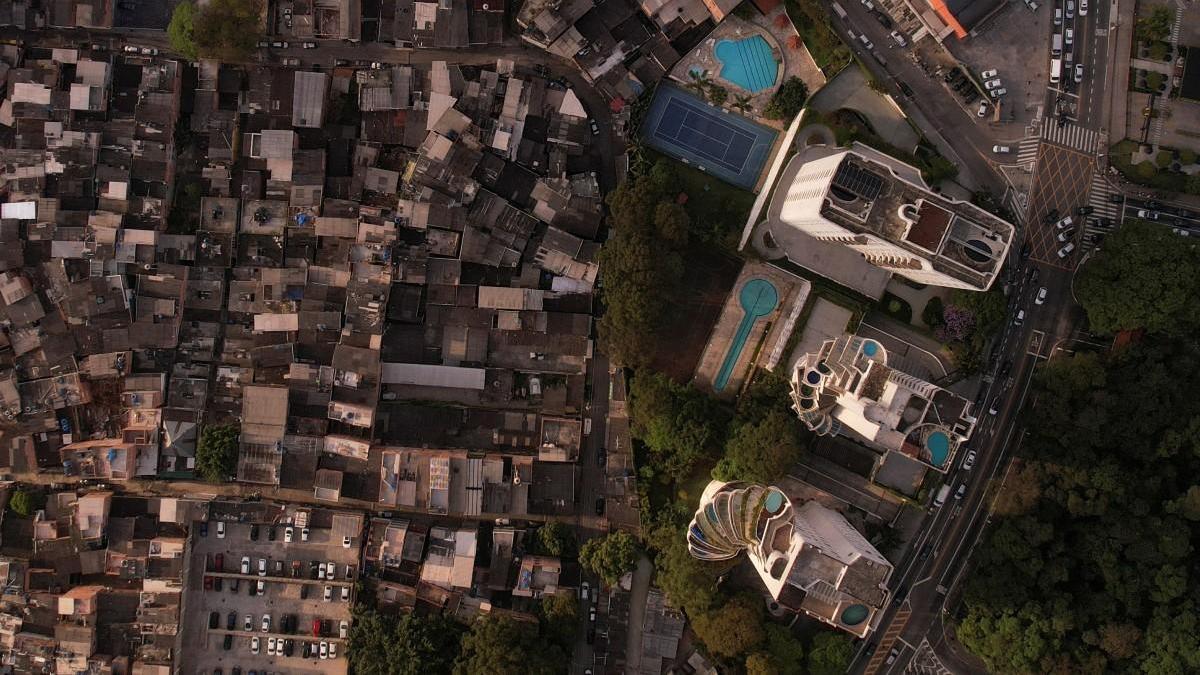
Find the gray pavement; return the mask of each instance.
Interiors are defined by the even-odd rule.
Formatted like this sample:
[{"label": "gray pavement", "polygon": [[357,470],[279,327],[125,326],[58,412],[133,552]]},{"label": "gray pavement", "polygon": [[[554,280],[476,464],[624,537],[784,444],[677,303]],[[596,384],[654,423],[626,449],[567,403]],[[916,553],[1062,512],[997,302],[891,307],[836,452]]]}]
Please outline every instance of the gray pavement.
[{"label": "gray pavement", "polygon": [[650,560],[643,554],[639,559],[632,577],[626,651],[626,672],[639,672],[642,647],[642,636],[648,593],[653,574],[653,566]]}]

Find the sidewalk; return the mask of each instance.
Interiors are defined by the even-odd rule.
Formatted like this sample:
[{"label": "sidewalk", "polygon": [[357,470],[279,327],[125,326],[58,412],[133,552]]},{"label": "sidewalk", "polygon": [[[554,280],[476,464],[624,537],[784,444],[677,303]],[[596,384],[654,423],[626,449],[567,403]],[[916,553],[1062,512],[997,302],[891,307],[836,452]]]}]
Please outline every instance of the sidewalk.
[{"label": "sidewalk", "polygon": [[641,659],[642,645],[642,637],[648,593],[653,573],[653,566],[650,560],[643,554],[639,559],[633,574],[631,587],[626,650],[626,672],[639,672]]},{"label": "sidewalk", "polygon": [[1113,8],[1110,13],[1108,62],[1112,65],[1109,78],[1106,84],[1108,95],[1105,105],[1105,113],[1103,117],[1106,121],[1102,131],[1107,131],[1109,145],[1128,136],[1128,87],[1134,20],[1135,0],[1113,0]]}]

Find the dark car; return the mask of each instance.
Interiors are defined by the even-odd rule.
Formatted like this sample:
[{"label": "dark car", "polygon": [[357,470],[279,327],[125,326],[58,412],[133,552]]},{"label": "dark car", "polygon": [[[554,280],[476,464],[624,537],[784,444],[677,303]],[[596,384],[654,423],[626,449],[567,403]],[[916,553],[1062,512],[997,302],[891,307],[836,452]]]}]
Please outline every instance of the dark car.
[{"label": "dark car", "polygon": [[212,590],[213,586],[213,578],[210,576],[205,576],[203,582],[204,590]]},{"label": "dark car", "polygon": [[214,557],[214,570],[220,572],[224,571],[224,558],[222,553],[217,553]]},{"label": "dark car", "polygon": [[236,578],[232,578],[230,582],[230,593],[237,593],[240,587],[240,580]]},{"label": "dark car", "polygon": [[276,528],[273,526],[268,526],[267,530],[268,534],[268,541],[276,541]]},{"label": "dark car", "polygon": [[881,12],[874,12],[873,15],[878,22],[885,28],[889,30],[893,28],[893,23],[891,19],[885,14]]},{"label": "dark car", "polygon": [[312,651],[312,645],[308,642],[304,642],[302,648],[302,654],[303,658],[310,658]]},{"label": "dark car", "polygon": [[1011,372],[1012,364],[1011,360],[1006,360],[1002,365],[997,376],[1000,380],[1004,378]]},{"label": "dark car", "polygon": [[309,592],[309,585],[303,583],[300,588],[300,599],[307,599]]},{"label": "dark car", "polygon": [[864,650],[867,657],[871,656],[876,650],[878,646],[876,642],[872,641],[867,644]]},{"label": "dark car", "polygon": [[201,537],[206,537],[208,533],[208,525],[207,521],[201,521],[199,527],[199,533]]},{"label": "dark car", "polygon": [[1051,209],[1051,211],[1047,213],[1043,219],[1044,224],[1052,224],[1059,219],[1059,211],[1056,209]]},{"label": "dark car", "polygon": [[288,657],[292,656],[294,652],[294,641],[291,639],[285,639],[284,644],[284,655]]},{"label": "dark car", "polygon": [[897,604],[901,602],[906,598],[910,588],[906,585],[902,585],[895,592],[894,600]]},{"label": "dark car", "polygon": [[595,512],[597,516],[603,516],[605,512],[605,499],[602,497],[596,499],[595,506]]},{"label": "dark car", "polygon": [[923,560],[929,556],[933,549],[932,544],[927,543],[919,550],[919,559]]},{"label": "dark car", "polygon": [[1031,254],[1032,249],[1031,242],[1027,241],[1021,247],[1020,256],[1023,260],[1028,258]]},{"label": "dark car", "polygon": [[213,590],[218,591],[222,591],[223,587],[223,577],[214,577],[213,580]]},{"label": "dark car", "polygon": [[232,648],[233,638],[232,634],[226,634],[223,643],[223,648],[226,652]]},{"label": "dark car", "polygon": [[226,630],[235,630],[237,621],[237,611],[232,611],[227,615]]},{"label": "dark car", "polygon": [[251,541],[257,541],[259,537],[259,528],[257,524],[251,525],[249,535]]},{"label": "dark car", "polygon": [[1077,215],[1084,216],[1091,214],[1094,210],[1093,206],[1088,205],[1084,206],[1077,207]]},{"label": "dark car", "polygon": [[898,80],[897,84],[902,93],[906,96],[910,98],[914,96],[914,93],[910,86],[906,83]]},{"label": "dark car", "polygon": [[597,466],[602,467],[606,466],[607,458],[607,453],[605,448],[602,447],[597,450],[596,455],[596,462]]},{"label": "dark car", "polygon": [[211,611],[209,619],[209,628],[214,629],[218,628],[219,624],[219,613],[215,611]]}]

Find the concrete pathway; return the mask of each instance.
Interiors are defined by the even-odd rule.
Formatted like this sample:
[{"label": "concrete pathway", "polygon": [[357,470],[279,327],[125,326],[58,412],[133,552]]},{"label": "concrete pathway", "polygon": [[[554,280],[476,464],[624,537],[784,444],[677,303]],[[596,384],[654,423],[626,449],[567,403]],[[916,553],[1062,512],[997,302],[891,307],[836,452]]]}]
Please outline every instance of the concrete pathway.
[{"label": "concrete pathway", "polygon": [[640,658],[642,650],[642,636],[648,593],[653,574],[653,565],[647,556],[641,555],[632,576],[626,652],[626,672],[640,672]]}]

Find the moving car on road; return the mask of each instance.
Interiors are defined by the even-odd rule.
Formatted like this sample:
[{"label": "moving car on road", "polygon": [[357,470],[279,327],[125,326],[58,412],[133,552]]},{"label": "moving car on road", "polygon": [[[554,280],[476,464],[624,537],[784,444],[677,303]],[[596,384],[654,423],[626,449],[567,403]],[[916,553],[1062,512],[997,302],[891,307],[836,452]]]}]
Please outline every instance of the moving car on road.
[{"label": "moving car on road", "polygon": [[969,471],[973,468],[976,457],[976,453],[973,449],[966,454],[962,466],[963,470]]}]

